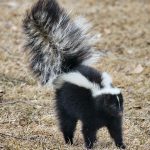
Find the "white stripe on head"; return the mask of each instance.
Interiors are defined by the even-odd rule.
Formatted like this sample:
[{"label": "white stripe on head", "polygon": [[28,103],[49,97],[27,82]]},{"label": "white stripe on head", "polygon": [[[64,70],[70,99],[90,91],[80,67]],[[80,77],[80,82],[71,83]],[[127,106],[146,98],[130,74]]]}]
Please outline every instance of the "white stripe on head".
[{"label": "white stripe on head", "polygon": [[117,96],[116,95],[118,102],[119,106],[119,110],[121,108],[120,101],[119,97]]}]

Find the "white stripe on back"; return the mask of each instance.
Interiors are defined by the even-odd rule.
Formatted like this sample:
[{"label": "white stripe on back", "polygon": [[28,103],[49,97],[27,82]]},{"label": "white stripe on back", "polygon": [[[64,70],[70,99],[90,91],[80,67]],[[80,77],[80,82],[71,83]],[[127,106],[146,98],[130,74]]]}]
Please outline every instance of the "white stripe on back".
[{"label": "white stripe on back", "polygon": [[54,81],[55,88],[60,88],[63,84],[64,82],[68,82],[70,83],[78,86],[81,87],[91,90],[93,98],[94,97],[96,97],[103,94],[111,94],[113,95],[120,94],[120,89],[116,88],[114,88],[111,86],[112,82],[111,77],[110,78],[109,74],[105,73],[102,74],[102,82],[103,86],[105,87],[101,88],[100,87],[101,82],[100,84],[92,82],[89,80],[83,75],[79,72],[71,72],[69,73],[63,74],[56,79],[56,81]]}]

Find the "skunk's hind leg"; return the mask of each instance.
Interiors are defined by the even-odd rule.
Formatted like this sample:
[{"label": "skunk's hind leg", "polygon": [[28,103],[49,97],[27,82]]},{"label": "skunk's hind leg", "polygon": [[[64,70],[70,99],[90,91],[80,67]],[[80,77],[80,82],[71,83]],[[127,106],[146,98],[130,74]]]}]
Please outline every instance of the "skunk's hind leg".
[{"label": "skunk's hind leg", "polygon": [[73,144],[73,138],[76,125],[77,121],[78,120],[74,118],[69,115],[64,111],[66,110],[61,110],[63,109],[59,110],[58,116],[59,116],[60,129],[63,134],[66,144]]}]

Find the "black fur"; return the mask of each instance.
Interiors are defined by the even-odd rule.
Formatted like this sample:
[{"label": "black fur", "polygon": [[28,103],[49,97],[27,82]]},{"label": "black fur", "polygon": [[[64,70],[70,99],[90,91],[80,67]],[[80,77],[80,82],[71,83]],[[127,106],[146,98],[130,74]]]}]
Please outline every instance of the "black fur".
[{"label": "black fur", "polygon": [[[61,88],[56,90],[56,102],[57,112],[60,124],[60,128],[64,136],[65,142],[73,144],[73,137],[77,121],[80,120],[82,121],[82,131],[84,138],[86,147],[88,148],[92,148],[94,143],[96,139],[96,133],[98,129],[105,126],[108,130],[111,136],[114,140],[117,147],[121,148],[125,148],[122,137],[122,123],[123,103],[123,99],[122,94],[114,95],[109,94],[101,95],[95,98],[93,98],[93,97],[90,90],[65,82]],[[85,75],[90,79],[97,79],[97,78],[101,79],[100,73],[99,75],[98,72],[93,69],[87,70],[90,68],[84,69],[87,67],[83,66],[80,66],[82,67],[78,67],[78,69],[81,73]],[[120,109],[116,96],[118,96],[120,100]]]},{"label": "black fur", "polygon": [[[103,80],[101,74],[97,71],[91,68],[86,66],[82,66],[83,64],[87,64],[87,60],[96,59],[95,54],[93,50],[93,36],[90,35],[84,27],[80,27],[78,23],[70,19],[70,18],[63,8],[61,8],[55,0],[38,0],[38,2],[32,7],[31,11],[28,11],[25,18],[23,22],[23,28],[26,35],[26,43],[25,48],[28,48],[30,66],[32,70],[42,84],[46,84],[47,82],[56,80],[64,73],[68,73],[72,71],[77,71],[87,78],[90,82],[95,83],[99,85],[100,89],[104,88],[102,82]],[[125,148],[122,138],[122,116],[118,116],[123,112],[123,99],[121,94],[115,95],[110,94],[106,94],[100,95],[94,98],[90,90],[82,87],[65,82],[61,88],[56,89],[56,103],[58,115],[60,123],[61,131],[63,132],[66,143],[73,143],[73,136],[75,129],[77,121],[81,120],[83,124],[82,131],[84,136],[86,147],[89,148],[93,147],[93,143],[96,139],[96,132],[100,127],[106,126],[115,142],[118,147]],[[121,109],[119,109],[116,96],[118,96],[121,102]]]}]

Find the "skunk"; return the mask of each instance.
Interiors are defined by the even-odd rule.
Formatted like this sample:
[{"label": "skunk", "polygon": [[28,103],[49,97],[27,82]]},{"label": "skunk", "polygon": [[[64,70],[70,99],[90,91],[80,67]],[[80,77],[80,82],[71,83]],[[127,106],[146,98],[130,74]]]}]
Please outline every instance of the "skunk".
[{"label": "skunk", "polygon": [[96,61],[99,55],[94,50],[93,45],[95,41],[95,37],[89,34],[89,26],[84,19],[78,19],[74,21],[68,15],[63,8],[61,8],[55,0],[39,0],[27,13],[25,18],[23,21],[23,27],[26,38],[25,50],[28,52],[30,67],[34,74],[41,83],[43,85],[48,84],[53,85],[55,89],[56,107],[61,130],[64,136],[65,142],[73,144],[73,137],[77,121],[81,119],[82,125],[82,131],[84,138],[86,148],[92,148],[96,138],[96,133],[99,128],[103,127],[107,127],[112,138],[114,139],[116,146],[124,149],[125,147],[122,136],[122,125],[123,103],[123,97],[120,90],[112,85],[112,80],[109,74],[105,72],[100,72],[89,66]]}]

